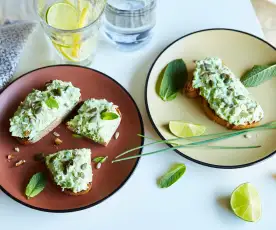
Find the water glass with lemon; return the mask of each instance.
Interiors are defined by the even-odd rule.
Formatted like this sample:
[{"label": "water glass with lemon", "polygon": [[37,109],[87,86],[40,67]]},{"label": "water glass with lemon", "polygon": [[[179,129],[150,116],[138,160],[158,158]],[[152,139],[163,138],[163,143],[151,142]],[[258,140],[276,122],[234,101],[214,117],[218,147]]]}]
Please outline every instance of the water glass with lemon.
[{"label": "water glass with lemon", "polygon": [[106,2],[106,0],[34,0],[35,8],[41,20],[41,24],[45,32],[48,36],[64,63],[82,65],[86,66],[90,65],[96,52],[97,42],[98,41],[99,29],[101,25],[101,17],[103,13]]}]

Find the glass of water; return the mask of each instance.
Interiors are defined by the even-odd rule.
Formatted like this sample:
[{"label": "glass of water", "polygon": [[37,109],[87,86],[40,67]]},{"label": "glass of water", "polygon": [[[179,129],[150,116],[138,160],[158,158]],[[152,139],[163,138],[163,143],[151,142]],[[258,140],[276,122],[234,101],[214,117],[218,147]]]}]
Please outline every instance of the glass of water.
[{"label": "glass of water", "polygon": [[104,19],[104,32],[109,39],[118,46],[119,50],[128,51],[137,50],[149,42],[152,36],[152,30],[155,25],[156,21],[156,0],[108,0],[106,5]]},{"label": "glass of water", "polygon": [[40,19],[40,22],[44,31],[49,38],[64,63],[88,66],[90,65],[96,52],[99,30],[101,23],[101,17],[104,11],[106,0],[34,0],[34,6]]}]

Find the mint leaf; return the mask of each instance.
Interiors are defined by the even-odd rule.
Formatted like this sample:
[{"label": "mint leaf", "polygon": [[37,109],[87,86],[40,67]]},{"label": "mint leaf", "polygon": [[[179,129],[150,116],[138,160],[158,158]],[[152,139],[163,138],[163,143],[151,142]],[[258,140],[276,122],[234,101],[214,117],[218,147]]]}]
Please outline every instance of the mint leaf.
[{"label": "mint leaf", "polygon": [[257,86],[266,81],[276,76],[276,64],[272,65],[256,65],[250,70],[245,73],[240,79],[244,86],[248,87],[252,87]]},{"label": "mint leaf", "polygon": [[183,60],[181,59],[176,59],[168,64],[165,69],[165,70],[160,73],[160,78],[162,78],[161,83],[159,81],[160,86],[157,87],[159,91],[158,93],[162,100],[167,101],[169,101],[175,99],[177,95],[177,92],[184,87],[184,85],[188,78],[188,74],[186,66]]},{"label": "mint leaf", "polygon": [[185,172],[186,170],[186,166],[183,164],[176,164],[166,173],[161,177],[158,179],[157,183],[160,188],[167,188],[171,186],[173,184],[179,179],[180,179]]},{"label": "mint leaf", "polygon": [[113,120],[118,118],[120,116],[115,113],[111,112],[102,112],[101,115],[101,119],[104,120]]},{"label": "mint leaf", "polygon": [[45,102],[47,106],[51,109],[56,108],[58,109],[59,108],[59,104],[58,103],[53,97],[49,97]]},{"label": "mint leaf", "polygon": [[108,156],[104,156],[106,157],[97,157],[93,159],[93,162],[98,163],[103,163],[107,160]]},{"label": "mint leaf", "polygon": [[36,196],[37,195],[41,192],[42,192],[45,187],[46,183],[46,177],[43,173],[39,172],[39,173],[34,174],[30,180],[26,188],[25,193],[25,194],[27,197],[29,199]]}]

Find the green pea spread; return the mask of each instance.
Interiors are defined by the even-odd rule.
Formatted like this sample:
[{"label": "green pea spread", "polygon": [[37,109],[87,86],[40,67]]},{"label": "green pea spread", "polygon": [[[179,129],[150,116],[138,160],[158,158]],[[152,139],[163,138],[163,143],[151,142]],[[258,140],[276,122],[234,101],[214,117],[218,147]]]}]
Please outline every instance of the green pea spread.
[{"label": "green pea spread", "polygon": [[57,119],[62,117],[72,110],[74,106],[78,103],[81,95],[79,89],[75,87],[69,82],[64,82],[59,80],[55,80],[50,83],[46,85],[46,90],[42,91],[34,89],[25,99],[18,108],[14,115],[10,120],[10,131],[13,136],[21,138],[26,138],[29,140],[35,141],[38,137],[40,133],[44,130],[52,123]]},{"label": "green pea spread", "polygon": [[[75,132],[80,135],[85,136],[89,138],[98,143],[108,143],[112,137],[118,127],[120,123],[121,119],[120,115],[116,109],[117,107],[113,103],[108,101],[104,99],[88,99],[84,103],[78,111],[78,115],[76,115],[73,119],[68,122],[68,124],[73,130]],[[118,117],[116,119],[106,120],[102,119],[101,114],[103,111],[115,113]]]},{"label": "green pea spread", "polygon": [[91,153],[90,149],[84,149],[66,150],[60,151],[56,153],[46,156],[46,164],[51,173],[54,180],[56,184],[60,186],[63,189],[67,189],[71,190],[75,193],[89,189],[88,188],[88,184],[92,182],[92,176],[91,157]]},{"label": "green pea spread", "polygon": [[194,72],[193,87],[200,90],[200,95],[206,99],[211,109],[213,109],[218,116],[223,119],[229,122],[230,124],[239,125],[251,124],[251,123],[260,121],[263,118],[264,114],[263,110],[256,100],[253,99],[248,91],[240,81],[233,73],[229,68],[224,65],[221,59],[214,57],[209,57],[195,62],[196,68]]}]

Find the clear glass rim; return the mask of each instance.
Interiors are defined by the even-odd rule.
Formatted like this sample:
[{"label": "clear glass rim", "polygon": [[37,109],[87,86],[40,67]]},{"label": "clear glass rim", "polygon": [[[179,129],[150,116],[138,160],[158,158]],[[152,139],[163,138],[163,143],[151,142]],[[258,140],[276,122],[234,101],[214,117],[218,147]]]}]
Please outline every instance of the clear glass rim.
[{"label": "clear glass rim", "polygon": [[47,24],[43,18],[40,15],[37,9],[36,4],[36,2],[39,0],[33,0],[33,6],[35,10],[36,15],[38,16],[41,22],[42,23],[48,27],[52,30],[54,30],[58,32],[67,33],[74,33],[81,32],[85,30],[90,28],[91,27],[98,21],[99,21],[105,10],[106,4],[107,4],[105,0],[105,5],[102,9],[98,17],[94,20],[84,27],[76,29],[70,30],[59,29],[51,26],[52,25]]},{"label": "clear glass rim", "polygon": [[150,3],[143,8],[138,9],[134,10],[121,10],[116,8],[109,4],[108,3],[107,1],[106,6],[105,8],[108,10],[110,10],[117,13],[126,15],[141,14],[142,14],[148,11],[153,10],[156,6],[156,0],[151,0]]}]

